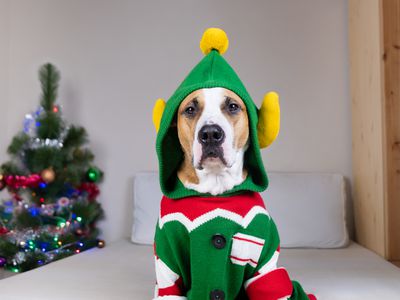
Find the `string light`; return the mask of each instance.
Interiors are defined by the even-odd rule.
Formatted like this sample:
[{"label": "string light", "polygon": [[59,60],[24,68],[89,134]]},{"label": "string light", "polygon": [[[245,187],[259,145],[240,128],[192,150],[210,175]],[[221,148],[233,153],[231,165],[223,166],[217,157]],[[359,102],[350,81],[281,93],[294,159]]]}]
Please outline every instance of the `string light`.
[{"label": "string light", "polygon": [[30,249],[34,249],[35,247],[34,242],[32,241],[30,241],[28,242],[29,246]]}]

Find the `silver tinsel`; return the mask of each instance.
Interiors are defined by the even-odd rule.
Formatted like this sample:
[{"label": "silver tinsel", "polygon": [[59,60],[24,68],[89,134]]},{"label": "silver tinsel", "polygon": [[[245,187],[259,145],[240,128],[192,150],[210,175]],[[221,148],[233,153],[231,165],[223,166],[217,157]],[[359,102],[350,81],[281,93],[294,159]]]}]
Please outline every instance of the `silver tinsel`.
[{"label": "silver tinsel", "polygon": [[30,147],[34,149],[40,148],[43,147],[47,147],[58,148],[58,149],[63,147],[63,141],[58,139],[45,139],[35,138],[31,140]]},{"label": "silver tinsel", "polygon": [[[25,133],[31,137],[28,147],[35,149],[43,147],[50,147],[59,149],[63,147],[63,142],[66,134],[68,130],[68,127],[64,129],[61,134],[59,139],[42,139],[35,137],[37,128],[40,126],[38,119],[44,111],[44,107],[39,107],[34,113],[26,114],[24,120],[23,125],[23,129],[24,133]],[[59,112],[60,114],[60,108],[58,105]]]},{"label": "silver tinsel", "polygon": [[26,257],[26,253],[24,252],[19,252],[14,256],[14,260],[19,264],[23,263],[25,261]]}]

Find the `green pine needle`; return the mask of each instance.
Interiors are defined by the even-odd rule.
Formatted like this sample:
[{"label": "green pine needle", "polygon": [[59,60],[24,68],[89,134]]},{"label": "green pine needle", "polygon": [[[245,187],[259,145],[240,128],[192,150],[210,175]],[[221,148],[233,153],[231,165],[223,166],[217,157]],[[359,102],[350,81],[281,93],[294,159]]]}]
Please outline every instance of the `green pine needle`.
[{"label": "green pine needle", "polygon": [[37,121],[41,124],[40,125],[37,129],[37,136],[42,139],[57,139],[59,138],[64,126],[62,121],[60,117],[55,113],[51,111],[49,112],[45,111],[47,112],[40,117],[39,117]]},{"label": "green pine needle", "polygon": [[41,104],[46,111],[48,112],[52,111],[57,97],[57,93],[60,77],[59,72],[53,64],[47,63],[40,68],[39,73],[39,77],[41,84],[42,89],[42,93]]},{"label": "green pine needle", "polygon": [[71,126],[68,131],[65,138],[64,139],[64,148],[67,148],[78,147],[86,143],[87,143],[88,140],[86,131],[83,127]]},{"label": "green pine needle", "polygon": [[19,229],[32,228],[36,228],[43,224],[39,216],[33,216],[26,210],[22,210],[21,212],[16,215],[16,221],[15,219],[16,227]]},{"label": "green pine needle", "polygon": [[18,246],[16,245],[12,242],[6,239],[0,239],[0,256],[3,257],[11,257],[15,255],[19,250]]},{"label": "green pine needle", "polygon": [[29,141],[29,136],[26,134],[22,132],[13,137],[12,141],[7,150],[7,152],[11,155],[16,155],[21,152],[26,143]]}]

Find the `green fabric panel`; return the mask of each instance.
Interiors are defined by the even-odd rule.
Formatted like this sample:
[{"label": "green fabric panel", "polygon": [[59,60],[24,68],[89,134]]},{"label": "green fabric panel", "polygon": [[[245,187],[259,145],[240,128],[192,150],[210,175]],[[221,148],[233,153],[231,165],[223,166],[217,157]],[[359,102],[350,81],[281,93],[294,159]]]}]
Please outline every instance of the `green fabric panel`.
[{"label": "green fabric panel", "polygon": [[[187,231],[184,225],[177,221],[167,222],[161,230],[157,224],[156,237],[156,251],[161,260],[165,262],[174,272],[182,276],[185,287],[188,288],[187,295],[188,300],[208,299],[211,291],[215,289],[220,289],[225,292],[226,300],[238,299],[239,295],[245,295],[243,283],[254,275],[256,269],[249,265],[242,266],[232,263],[229,258],[232,247],[232,237],[238,232],[265,239],[265,237],[276,236],[268,231],[276,227],[270,227],[270,219],[267,215],[258,214],[253,220],[246,229],[235,222],[219,217],[207,222],[189,233]],[[226,239],[227,245],[222,249],[216,249],[212,243],[212,237],[216,234],[222,234]]]},{"label": "green fabric panel", "polygon": [[293,287],[293,291],[291,297],[288,299],[293,300],[309,300],[308,296],[307,295],[304,291],[301,285],[296,281],[292,281]]},{"label": "green fabric panel", "polygon": [[[258,265],[254,272],[255,273],[267,263],[271,258],[274,254],[280,244],[280,240],[278,232],[274,221],[270,217],[267,225],[263,224],[260,224],[259,227],[252,226],[254,229],[255,233],[251,233],[256,236],[257,232],[264,239],[266,239],[264,247],[259,260]],[[249,276],[252,277],[254,276]]]},{"label": "green fabric panel", "polygon": [[162,229],[160,229],[158,223],[156,228],[155,241],[156,254],[172,271],[182,277],[184,286],[187,287],[191,286],[190,275],[188,266],[190,266],[190,250],[187,246],[189,243],[189,234],[185,227],[180,222],[171,222],[166,224]]},{"label": "green fabric panel", "polygon": [[210,196],[207,194],[201,194],[193,190],[186,189],[179,180],[176,173],[183,159],[183,152],[178,137],[176,126],[170,126],[175,118],[176,112],[180,104],[188,94],[198,89],[205,88],[221,87],[226,88],[234,92],[242,99],[246,106],[249,118],[250,144],[245,156],[245,166],[248,170],[249,176],[242,184],[237,186],[222,196],[226,196],[236,192],[248,190],[259,192],[265,190],[268,184],[268,180],[261,157],[257,134],[258,110],[240,79],[235,72],[222,56],[218,52],[214,50],[204,57],[200,62],[190,73],[167,102],[161,121],[156,143],[156,147],[159,163],[159,172],[161,189],[164,195],[170,198],[176,199],[195,195]]}]

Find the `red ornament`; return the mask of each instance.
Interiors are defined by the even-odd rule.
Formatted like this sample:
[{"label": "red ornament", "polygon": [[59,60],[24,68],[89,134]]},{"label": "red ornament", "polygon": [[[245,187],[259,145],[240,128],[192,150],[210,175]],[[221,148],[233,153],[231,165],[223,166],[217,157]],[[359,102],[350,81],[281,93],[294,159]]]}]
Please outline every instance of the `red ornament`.
[{"label": "red ornament", "polygon": [[8,233],[8,229],[5,227],[0,227],[0,236]]},{"label": "red ornament", "polygon": [[94,201],[97,197],[99,195],[100,191],[96,184],[92,182],[84,182],[86,183],[82,183],[82,185],[77,189],[81,192],[83,192],[87,193],[88,197],[89,200]]},{"label": "red ornament", "polygon": [[43,181],[39,174],[32,174],[27,176],[12,175],[8,175],[4,176],[4,181],[5,183],[10,189],[15,190],[22,188],[37,188],[42,181]]}]

